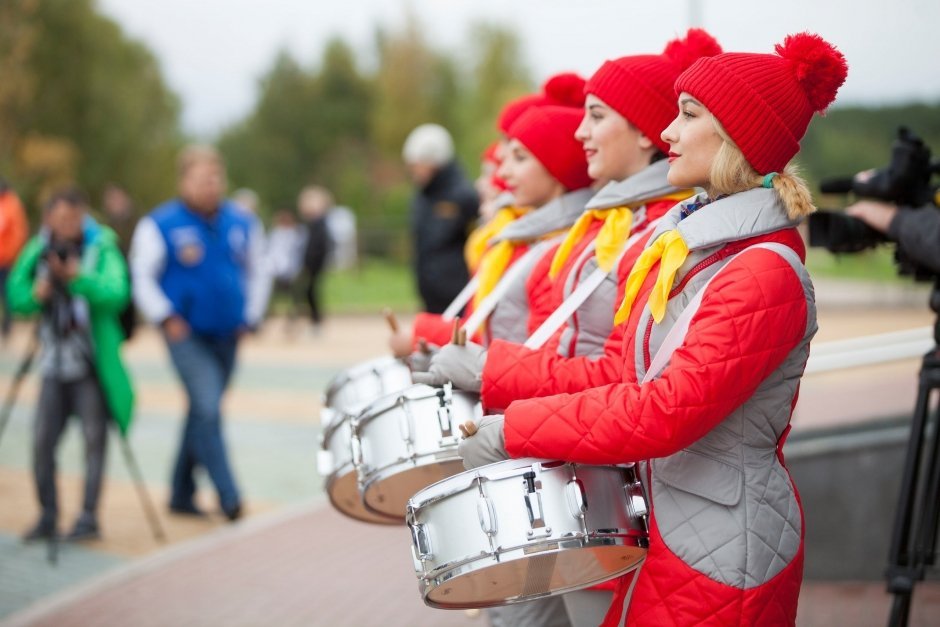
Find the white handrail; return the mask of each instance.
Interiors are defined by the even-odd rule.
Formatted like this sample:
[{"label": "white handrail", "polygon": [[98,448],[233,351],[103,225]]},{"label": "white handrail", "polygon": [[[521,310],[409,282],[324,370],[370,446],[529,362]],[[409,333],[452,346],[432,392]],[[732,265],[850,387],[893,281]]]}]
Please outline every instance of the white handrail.
[{"label": "white handrail", "polygon": [[912,358],[921,356],[934,346],[932,326],[914,329],[860,337],[823,343],[812,347],[811,354],[806,367],[805,374],[818,373],[841,369],[871,365]]}]

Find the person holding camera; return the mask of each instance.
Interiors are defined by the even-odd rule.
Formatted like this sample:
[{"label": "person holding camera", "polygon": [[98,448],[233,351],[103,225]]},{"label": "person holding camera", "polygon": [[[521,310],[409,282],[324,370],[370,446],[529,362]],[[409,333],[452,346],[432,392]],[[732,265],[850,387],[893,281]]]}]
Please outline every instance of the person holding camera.
[{"label": "person holding camera", "polygon": [[915,208],[906,208],[902,212],[897,204],[871,199],[863,199],[847,207],[845,213],[850,216],[861,220],[893,241],[903,250],[906,258],[936,273],[940,273],[940,211],[931,205]]},{"label": "person holding camera", "polygon": [[41,514],[37,524],[25,534],[25,540],[50,539],[57,535],[57,505],[55,449],[69,417],[74,414],[80,418],[85,442],[86,471],[82,510],[66,540],[88,540],[100,537],[97,510],[104,469],[109,416],[125,429],[132,416],[134,397],[131,383],[119,353],[124,338],[118,318],[130,296],[127,268],[112,230],[96,223],[87,213],[87,201],[81,192],[71,187],[54,194],[44,208],[44,224],[39,234],[27,243],[10,273],[8,296],[12,312],[25,315],[40,313],[38,332],[43,349],[38,362],[41,381],[34,431],[33,467]]},{"label": "person holding camera", "polygon": [[259,219],[225,198],[226,172],[221,155],[211,146],[192,145],[184,149],[178,160],[178,197],[160,205],[140,221],[134,234],[130,255],[136,305],[145,318],[163,331],[172,362],[190,401],[173,474],[169,509],[176,514],[203,515],[194,502],[196,487],[194,473],[198,465],[206,469],[217,491],[221,509],[231,522],[241,516],[242,502],[230,465],[222,431],[221,401],[233,371],[240,337],[258,326],[266,307],[270,283],[264,259],[264,233]]}]

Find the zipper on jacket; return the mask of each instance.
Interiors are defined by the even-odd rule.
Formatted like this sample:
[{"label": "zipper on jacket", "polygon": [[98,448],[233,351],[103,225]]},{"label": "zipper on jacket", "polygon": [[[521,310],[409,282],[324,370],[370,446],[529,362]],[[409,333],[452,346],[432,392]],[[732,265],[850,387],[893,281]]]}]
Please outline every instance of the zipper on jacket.
[{"label": "zipper on jacket", "polygon": [[[667,302],[680,293],[692,278],[705,269],[727,256],[725,252],[729,247],[725,246],[696,264],[670,292],[667,298]],[[651,358],[649,345],[654,321],[652,315],[650,315],[644,335],[643,342],[643,351],[644,369],[648,371],[651,362]]]}]

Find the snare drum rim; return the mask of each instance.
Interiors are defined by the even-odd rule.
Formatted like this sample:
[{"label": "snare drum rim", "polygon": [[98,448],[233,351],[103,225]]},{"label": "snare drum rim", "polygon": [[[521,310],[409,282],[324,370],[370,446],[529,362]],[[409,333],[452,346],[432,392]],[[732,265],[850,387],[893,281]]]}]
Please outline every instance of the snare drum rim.
[{"label": "snare drum rim", "polygon": [[[564,594],[589,587],[615,579],[641,567],[646,558],[646,547],[641,546],[643,537],[634,535],[604,534],[591,537],[569,538],[578,542],[582,548],[609,546],[632,546],[643,550],[643,554],[638,561],[623,569],[587,582],[580,583],[541,594],[530,595],[499,603],[482,604],[478,602],[463,604],[441,604],[429,598],[430,592],[456,577],[481,570],[488,565],[483,561],[497,559],[493,553],[482,554],[470,559],[443,565],[428,573],[418,575],[419,591],[425,604],[438,609],[456,609],[501,607]],[[563,550],[562,544],[566,539],[549,542],[538,542],[501,550],[496,553],[500,562],[510,561],[506,557],[525,556],[524,548],[544,544],[559,544],[557,552]],[[548,550],[537,553],[546,556],[554,551]]]},{"label": "snare drum rim", "polygon": [[[338,468],[328,475],[325,481],[325,491],[330,502],[334,509],[347,517],[361,522],[390,525],[401,524],[402,520],[394,517],[389,516],[380,512],[376,512],[365,506],[363,501],[363,505],[368,512],[380,520],[357,516],[342,507],[334,497],[332,487],[340,478],[357,472],[352,463],[348,462]],[[360,491],[360,499],[363,493]]]},{"label": "snare drum rim", "polygon": [[334,409],[333,403],[337,394],[342,387],[360,376],[371,371],[376,371],[380,374],[394,364],[398,364],[405,369],[409,369],[402,361],[394,357],[388,356],[383,356],[355,364],[334,377],[328,384],[324,393],[325,405]]},{"label": "snare drum rim", "polygon": [[420,401],[436,398],[440,389],[424,384],[414,383],[399,390],[379,397],[360,409],[355,416],[352,424],[355,431],[360,425],[364,425],[400,405],[403,400],[412,401]]},{"label": "snare drum rim", "polygon": [[[362,468],[357,468],[359,479],[359,489],[363,504],[368,511],[384,516],[391,516],[385,512],[381,512],[371,507],[366,497],[369,491],[376,482],[386,480],[402,471],[426,466],[455,461],[463,459],[457,454],[457,444],[449,445],[446,450],[451,450],[454,454],[446,457],[439,457],[440,452],[417,455],[407,460],[399,461],[368,473],[361,473]],[[405,513],[396,519],[400,521],[405,521]],[[411,499],[406,502],[405,511],[407,512]]]}]

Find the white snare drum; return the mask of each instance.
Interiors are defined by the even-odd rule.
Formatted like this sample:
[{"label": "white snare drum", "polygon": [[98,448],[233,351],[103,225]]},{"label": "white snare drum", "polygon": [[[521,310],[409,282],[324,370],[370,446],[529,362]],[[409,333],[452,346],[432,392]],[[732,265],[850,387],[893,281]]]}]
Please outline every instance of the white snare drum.
[{"label": "white snare drum", "polygon": [[348,414],[324,407],[321,411],[323,422],[323,429],[317,458],[320,475],[325,477],[325,490],[334,508],[352,518],[365,522],[391,524],[399,524],[402,519],[378,515],[365,509],[358,486],[358,473],[353,464],[351,447],[353,414]]},{"label": "white snare drum", "polygon": [[329,384],[324,395],[323,406],[342,411],[350,414],[381,397],[398,391],[413,384],[410,369],[401,361],[389,355],[360,363],[334,377]]},{"label": "white snare drum", "polygon": [[452,609],[499,606],[564,593],[609,580],[638,567],[644,558],[648,544],[646,500],[633,466],[593,466],[522,458],[495,463],[445,479],[417,493],[407,504],[407,521],[412,533],[414,563],[421,595],[428,606]]},{"label": "white snare drum", "polygon": [[465,470],[456,450],[459,442],[459,425],[469,420],[483,417],[478,394],[451,389],[450,384],[440,388],[417,384],[379,400],[363,410],[353,422],[352,448],[354,465],[358,468],[363,503],[366,509],[377,514],[396,517],[400,523],[404,520],[406,503],[416,492],[437,481]]}]

